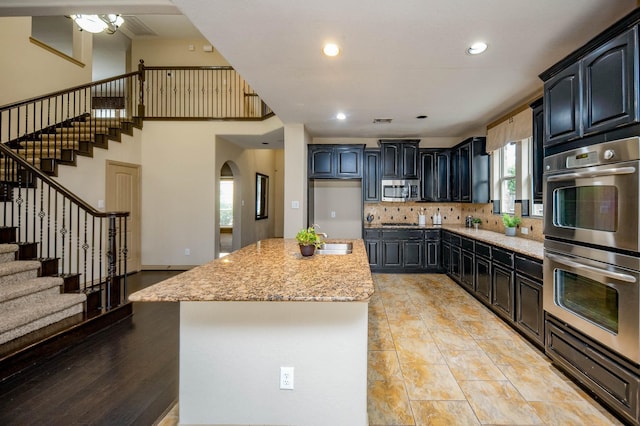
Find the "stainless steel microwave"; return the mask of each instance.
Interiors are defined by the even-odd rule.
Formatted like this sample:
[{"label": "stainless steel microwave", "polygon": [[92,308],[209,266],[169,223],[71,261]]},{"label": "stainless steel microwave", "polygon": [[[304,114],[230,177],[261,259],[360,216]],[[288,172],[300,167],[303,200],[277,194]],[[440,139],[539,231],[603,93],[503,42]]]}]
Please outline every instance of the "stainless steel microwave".
[{"label": "stainless steel microwave", "polygon": [[381,200],[389,202],[398,202],[415,201],[420,199],[420,184],[419,180],[382,180],[381,195]]}]

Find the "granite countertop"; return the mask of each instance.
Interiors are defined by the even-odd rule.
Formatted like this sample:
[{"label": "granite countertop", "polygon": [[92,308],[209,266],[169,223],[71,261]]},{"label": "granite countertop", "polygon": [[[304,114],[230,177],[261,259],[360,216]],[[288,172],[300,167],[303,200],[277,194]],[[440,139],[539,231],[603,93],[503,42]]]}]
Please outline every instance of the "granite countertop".
[{"label": "granite countertop", "polygon": [[543,243],[538,241],[512,236],[506,236],[505,234],[482,229],[467,228],[463,225],[435,225],[429,224],[422,226],[411,224],[366,224],[364,229],[444,229],[464,236],[500,247],[511,250],[518,253],[535,258],[539,260],[543,260]]},{"label": "granite countertop", "polygon": [[[222,258],[217,259],[134,293],[129,296],[129,300],[134,302],[223,301],[303,301],[336,302],[367,301],[375,291],[363,240],[340,240],[339,242],[353,242],[353,253],[346,255],[314,255],[310,257],[301,257],[298,245],[294,239],[267,239],[245,247]],[[330,239],[326,242],[338,242]]]}]

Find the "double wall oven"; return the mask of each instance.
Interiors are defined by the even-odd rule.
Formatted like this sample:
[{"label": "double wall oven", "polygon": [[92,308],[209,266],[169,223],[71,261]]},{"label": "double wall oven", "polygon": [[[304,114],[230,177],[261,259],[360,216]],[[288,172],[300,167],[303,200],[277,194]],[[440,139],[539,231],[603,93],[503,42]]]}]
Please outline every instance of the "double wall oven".
[{"label": "double wall oven", "polygon": [[639,200],[640,182],[640,136],[628,139],[606,142],[556,154],[545,158],[544,189],[545,212],[544,309],[550,314],[636,364],[640,364],[640,234],[639,230],[640,212]]}]

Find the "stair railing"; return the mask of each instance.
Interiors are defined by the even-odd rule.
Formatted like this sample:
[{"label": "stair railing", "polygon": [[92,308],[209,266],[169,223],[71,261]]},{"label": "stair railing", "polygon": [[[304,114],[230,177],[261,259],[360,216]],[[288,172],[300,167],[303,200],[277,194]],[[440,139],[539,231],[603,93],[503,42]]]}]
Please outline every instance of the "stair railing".
[{"label": "stair railing", "polygon": [[101,212],[85,202],[7,147],[0,143],[0,153],[4,160],[0,184],[0,199],[2,207],[1,225],[5,227],[15,227],[18,233],[16,237],[19,244],[36,243],[39,260],[58,259],[57,270],[59,276],[66,277],[81,274],[83,283],[80,290],[87,292],[100,291],[102,312],[125,302],[126,295],[127,245],[127,224],[128,212]]}]

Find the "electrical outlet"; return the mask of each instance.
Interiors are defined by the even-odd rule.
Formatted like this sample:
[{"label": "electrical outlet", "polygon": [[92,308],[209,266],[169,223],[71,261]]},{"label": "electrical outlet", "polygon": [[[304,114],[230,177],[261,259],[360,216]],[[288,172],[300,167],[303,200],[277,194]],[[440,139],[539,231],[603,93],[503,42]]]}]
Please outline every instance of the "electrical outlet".
[{"label": "electrical outlet", "polygon": [[525,235],[528,234],[529,230],[527,227],[521,227],[521,233]]},{"label": "electrical outlet", "polygon": [[189,256],[190,254],[190,250],[189,248],[185,248],[184,253],[185,256]]},{"label": "electrical outlet", "polygon": [[280,367],[280,390],[294,390],[294,367]]},{"label": "electrical outlet", "polygon": [[335,211],[331,211],[330,216],[332,217],[330,218],[334,218],[336,217],[336,213]]}]

